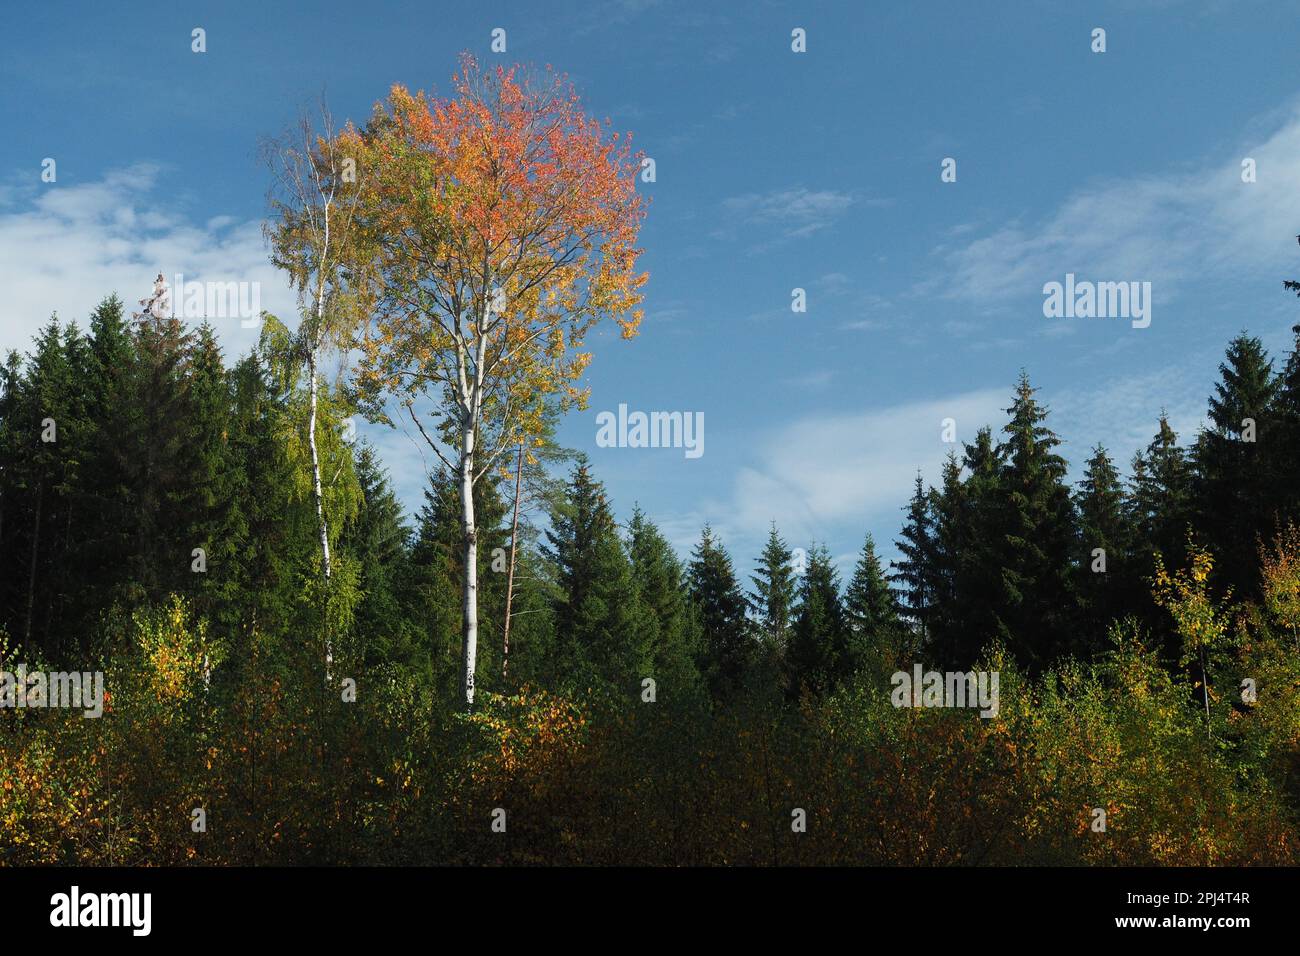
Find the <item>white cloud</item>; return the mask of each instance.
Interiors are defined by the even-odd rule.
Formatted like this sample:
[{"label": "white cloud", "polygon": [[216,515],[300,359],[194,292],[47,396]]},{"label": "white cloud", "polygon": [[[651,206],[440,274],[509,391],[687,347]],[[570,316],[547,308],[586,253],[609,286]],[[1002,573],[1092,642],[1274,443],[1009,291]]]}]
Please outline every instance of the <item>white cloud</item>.
[{"label": "white cloud", "polygon": [[737,474],[730,509],[736,528],[764,529],[773,519],[790,540],[803,542],[838,537],[846,527],[897,526],[900,510],[909,498],[918,467],[928,483],[937,483],[942,461],[954,446],[941,442],[942,419],[955,418],[958,441],[972,441],[979,426],[1001,423],[1009,398],[1009,389],[986,389],[932,401],[910,403],[854,414],[830,414],[811,416],[778,429],[759,445],[760,463],[740,468]]},{"label": "white cloud", "polygon": [[[62,320],[76,319],[84,330],[87,316],[103,298],[117,291],[129,313],[151,290],[154,277],[160,271],[170,280],[179,271],[186,279],[260,282],[262,307],[293,326],[297,313],[296,300],[283,275],[271,265],[258,222],[217,215],[201,223],[189,221],[184,213],[158,196],[159,166],[140,164],[106,173],[99,181],[75,185],[53,184],[35,192],[11,190],[0,208],[0,286],[5,289],[5,311],[0,322],[0,352],[13,348],[27,352],[37,331],[55,311]],[[429,475],[439,464],[409,423],[400,421],[395,429],[358,420],[359,434],[376,446],[399,496],[410,511],[418,512]],[[235,318],[212,321],[230,364],[256,344],[259,329],[245,329]]]},{"label": "white cloud", "polygon": [[851,193],[832,190],[811,190],[800,186],[767,193],[750,193],[724,199],[722,205],[724,215],[732,223],[713,233],[715,238],[731,239],[738,235],[738,226],[778,226],[783,237],[787,239],[804,238],[826,229],[855,205],[882,205],[886,200],[865,200]]},{"label": "white cloud", "polygon": [[596,8],[596,14],[577,28],[577,36],[586,36],[599,30],[622,25],[659,6],[662,0],[613,0]]},{"label": "white cloud", "polygon": [[[962,448],[941,442],[942,419],[955,418],[958,442],[972,441],[981,426],[1001,427],[1013,391],[1009,387],[972,391],[936,400],[901,404],[862,412],[812,414],[759,435],[752,462],[737,468],[729,493],[719,498],[697,497],[695,506],[680,510],[658,509],[651,515],[681,557],[689,556],[706,521],[731,553],[743,586],[748,587],[750,570],[765,541],[770,523],[774,521],[787,544],[806,548],[814,542],[839,542],[835,563],[843,576],[849,575],[864,533],[872,532],[882,561],[895,557],[893,546],[919,468],[927,485],[939,483],[942,463],[949,451]],[[853,550],[837,553],[847,539]]]},{"label": "white cloud", "polygon": [[[652,515],[681,555],[689,554],[704,523],[709,521],[745,573],[762,546],[770,522],[774,521],[787,543],[804,547],[815,541],[857,541],[866,530],[873,533],[881,560],[896,558],[894,545],[919,468],[926,486],[939,484],[942,464],[950,450],[962,455],[962,443],[972,442],[979,428],[989,425],[998,441],[1015,391],[1010,381],[1006,386],[971,391],[936,400],[908,403],[858,413],[809,415],[760,436],[753,461],[738,468],[729,495],[680,511]],[[1185,447],[1203,422],[1207,383],[1200,371],[1209,361],[1204,355],[1197,361],[1128,376],[1115,376],[1088,385],[1042,390],[1036,397],[1050,409],[1049,426],[1067,441],[1060,450],[1071,464],[1071,482],[1078,480],[1096,442],[1103,442],[1124,477],[1133,452],[1145,447],[1157,430],[1158,415],[1163,407]],[[949,417],[956,420],[958,445],[941,442],[941,421]],[[856,557],[856,552],[837,556],[835,564],[847,576]]]},{"label": "white cloud", "polygon": [[[1254,278],[1261,275],[1275,276],[1295,263],[1293,238],[1300,215],[1300,105],[1297,101],[1272,120],[1269,133],[1190,171],[1175,171],[1101,183],[1074,193],[1052,214],[1038,223],[1010,222],[958,248],[938,250],[945,262],[944,277],[929,284],[928,289],[944,288],[946,295],[985,304],[1022,303],[1026,297],[1040,297],[1043,284],[1073,272],[1082,279],[1152,281],[1155,298],[1169,302],[1192,280],[1205,277]],[[1242,183],[1242,160],[1256,160],[1257,182]]]},{"label": "white cloud", "polygon": [[[183,273],[187,280],[257,282],[260,287],[261,307],[293,325],[297,304],[284,276],[270,264],[258,222],[217,215],[202,222],[191,221],[179,206],[160,195],[161,168],[143,163],[105,173],[98,181],[79,183],[60,182],[7,192],[0,210],[0,284],[5,290],[4,314],[0,327],[0,349],[29,350],[34,335],[55,311],[62,320],[76,319],[84,329],[87,315],[103,298],[116,291],[130,310],[151,291],[154,275]],[[256,342],[257,329],[243,329],[238,319],[214,319],[213,323],[228,355],[240,355]]]}]

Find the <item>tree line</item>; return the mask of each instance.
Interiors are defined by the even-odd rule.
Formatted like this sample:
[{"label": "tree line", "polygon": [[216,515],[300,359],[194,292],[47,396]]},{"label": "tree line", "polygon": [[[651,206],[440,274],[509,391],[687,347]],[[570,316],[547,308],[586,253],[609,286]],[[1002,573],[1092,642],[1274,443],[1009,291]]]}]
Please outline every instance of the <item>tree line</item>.
[{"label": "tree line", "polygon": [[[1171,664],[1178,654],[1176,629],[1150,595],[1156,570],[1185,564],[1190,543],[1213,557],[1212,588],[1242,600],[1260,600],[1261,548],[1300,515],[1300,360],[1294,351],[1277,371],[1258,340],[1243,333],[1230,343],[1209,403],[1209,425],[1184,446],[1162,414],[1150,445],[1135,455],[1126,481],[1104,447],[1095,448],[1074,488],[1046,410],[1022,374],[998,436],[988,426],[946,460],[937,488],[916,479],[891,567],[883,567],[869,534],[846,583],[823,545],[812,543],[799,561],[774,524],[749,574],[740,570],[709,526],[684,561],[649,517],[637,507],[624,527],[588,463],[543,441],[475,486],[484,633],[477,677],[491,691],[535,683],[559,688],[632,687],[652,677],[662,692],[724,700],[756,682],[794,696],[841,687],[869,662],[908,667],[913,659],[965,670],[996,642],[1031,674],[1071,657],[1089,661],[1105,650],[1111,624],[1132,617],[1154,634]],[[227,645],[250,647],[258,635],[317,654],[334,634],[359,665],[396,664],[436,679],[451,694],[459,666],[464,548],[457,475],[444,467],[431,477],[419,515],[405,515],[373,446],[349,439],[354,403],[339,385],[316,386],[321,499],[335,572],[325,585],[309,447],[313,390],[289,329],[267,315],[259,347],[228,367],[212,328],[145,311],[129,317],[115,296],[92,312],[87,330],[51,319],[26,355],[7,355],[0,394],[0,627],[21,652],[74,663],[106,654],[131,613],[181,595]],[[567,477],[546,465],[570,461]]]},{"label": "tree line", "polygon": [[[316,384],[318,500],[307,433],[313,413],[299,339],[270,315],[252,352],[228,364],[210,327],[125,309],[111,296],[93,312],[87,330],[51,319],[25,356],[8,355],[0,395],[0,646],[4,668],[105,670],[104,719],[30,710],[0,714],[0,859],[12,862],[263,862],[1054,863],[1293,862],[1300,795],[1300,544],[1284,429],[1295,429],[1295,356],[1276,374],[1255,342],[1234,340],[1211,404],[1257,420],[1256,440],[1204,433],[1184,449],[1164,421],[1125,483],[1100,449],[1074,489],[1029,381],[1016,389],[1000,441],[986,428],[905,506],[897,565],[884,567],[869,536],[846,583],[823,545],[797,556],[774,525],[747,572],[708,526],[684,560],[640,508],[623,524],[588,463],[544,440],[476,485],[482,613],[477,702],[467,713],[463,699],[463,519],[457,475],[445,468],[432,474],[418,515],[406,515],[374,447],[352,438],[353,397],[336,383]],[[919,664],[1000,671],[999,716],[891,706],[890,673]],[[1250,509],[1241,525],[1215,510],[1213,492]],[[505,807],[514,837],[501,843],[488,824]],[[331,575],[322,575],[321,513],[328,531]],[[807,833],[790,831],[790,807],[807,811]],[[211,831],[190,831],[193,808],[209,813]],[[1089,829],[1097,808],[1109,814],[1104,839]]]}]

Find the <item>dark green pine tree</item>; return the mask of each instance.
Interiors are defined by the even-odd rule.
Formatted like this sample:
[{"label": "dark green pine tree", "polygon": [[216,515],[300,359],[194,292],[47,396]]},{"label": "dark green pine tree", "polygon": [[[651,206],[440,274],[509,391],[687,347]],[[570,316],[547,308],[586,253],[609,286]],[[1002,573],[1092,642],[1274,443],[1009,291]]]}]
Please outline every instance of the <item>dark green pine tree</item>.
[{"label": "dark green pine tree", "polygon": [[791,551],[782,539],[773,523],[770,528],[767,542],[757,564],[756,573],[750,577],[754,587],[748,602],[758,622],[761,639],[778,654],[786,645],[796,591],[796,584]]},{"label": "dark green pine tree", "polygon": [[47,604],[46,627],[60,660],[72,653],[81,658],[87,635],[79,631],[82,615],[80,573],[91,573],[95,569],[85,566],[82,542],[94,517],[84,505],[83,484],[87,481],[94,424],[90,416],[90,385],[92,362],[88,341],[73,322],[64,329],[63,348],[69,379],[65,384],[62,399],[64,421],[60,423],[62,478],[56,489],[59,497],[59,523],[56,546],[58,572]]},{"label": "dark green pine tree", "polygon": [[14,530],[18,553],[17,578],[22,582],[18,606],[9,614],[23,645],[39,647],[52,659],[60,659],[69,649],[66,639],[70,631],[62,626],[78,582],[71,574],[82,566],[82,559],[76,543],[81,533],[78,499],[91,426],[87,416],[89,357],[87,342],[73,324],[62,326],[54,318],[41,330],[18,389],[13,424],[18,453],[13,475],[9,479],[15,498]]},{"label": "dark green pine tree", "polygon": [[89,416],[94,426],[86,445],[88,463],[81,489],[85,533],[82,546],[86,568],[80,576],[83,599],[80,628],[89,635],[98,617],[124,589],[127,563],[124,559],[136,541],[133,520],[127,500],[126,476],[117,442],[121,436],[114,427],[132,413],[128,388],[129,372],[136,362],[130,326],[120,299],[114,295],[102,301],[90,318]]},{"label": "dark green pine tree", "polygon": [[504,686],[507,692],[526,685],[552,686],[558,684],[562,675],[557,670],[557,639],[554,614],[561,603],[559,590],[555,582],[556,572],[552,564],[541,554],[537,544],[537,532],[532,526],[521,523],[521,546],[517,552],[509,639],[508,672]]},{"label": "dark green pine tree", "polygon": [[1055,450],[1061,442],[1045,423],[1049,411],[1038,403],[1027,375],[1022,372],[999,451],[1005,461],[1001,482],[1005,498],[1005,511],[998,541],[1001,546],[1001,617],[1003,635],[1011,652],[1029,671],[1037,673],[1064,654],[1078,650],[1072,561],[1075,537],[1073,505],[1065,480],[1067,463]]},{"label": "dark green pine tree", "polygon": [[598,682],[617,689],[638,687],[652,665],[651,629],[632,578],[632,570],[602,485],[592,477],[588,462],[581,456],[570,478],[566,498],[553,518],[544,553],[554,564],[561,597],[555,611],[558,656],[571,686],[582,689]]},{"label": "dark green pine tree", "polygon": [[[461,530],[456,486],[443,472],[431,476],[429,486],[424,491],[424,502],[419,514],[411,550],[408,584],[404,597],[408,619],[423,622],[428,637],[424,641],[438,682],[450,693],[458,686],[461,643],[462,610],[459,579]],[[485,649],[486,641],[480,640],[480,655]]]},{"label": "dark green pine tree", "polygon": [[0,369],[0,630],[16,637],[22,622],[19,612],[23,590],[20,581],[21,554],[20,531],[26,524],[26,501],[20,475],[31,447],[23,413],[23,388],[22,361],[18,352],[11,350],[6,355],[4,364]]},{"label": "dark green pine tree", "polygon": [[687,573],[688,590],[694,614],[700,633],[702,659],[700,669],[715,700],[726,700],[744,687],[753,656],[746,613],[746,600],[737,580],[731,558],[724,547],[714,539],[711,528],[707,524],[692,554]]},{"label": "dark green pine tree", "polygon": [[941,469],[941,484],[939,489],[931,489],[930,494],[933,525],[933,558],[930,593],[932,607],[929,623],[931,650],[937,663],[956,663],[963,656],[962,647],[972,635],[960,605],[959,586],[963,562],[966,554],[970,509],[961,475],[962,467],[955,454],[950,451]]},{"label": "dark green pine tree", "polygon": [[1292,328],[1294,343],[1278,381],[1278,390],[1275,400],[1275,416],[1280,439],[1268,443],[1266,451],[1271,489],[1270,498],[1278,504],[1279,516],[1283,521],[1300,521],[1300,457],[1300,323]]},{"label": "dark green pine tree", "polygon": [[294,557],[302,548],[285,519],[293,483],[292,464],[285,452],[283,440],[285,410],[273,389],[265,359],[256,351],[237,362],[230,375],[231,409],[227,438],[228,459],[238,465],[228,475],[229,506],[225,511],[219,536],[228,540],[235,582],[230,599],[219,610],[217,616],[238,652],[229,657],[239,668],[250,665],[263,636],[286,630],[300,593],[293,571]]},{"label": "dark green pine tree", "polygon": [[898,642],[900,634],[900,620],[895,596],[886,579],[884,569],[876,553],[873,536],[868,533],[844,595],[843,604],[845,623],[849,632],[849,650],[855,669],[873,660],[892,672],[900,666]]},{"label": "dark green pine tree", "polygon": [[1177,436],[1162,410],[1157,433],[1144,451],[1134,456],[1130,511],[1135,542],[1134,552],[1139,575],[1149,575],[1153,568],[1152,556],[1157,552],[1163,556],[1167,564],[1177,565],[1181,561],[1187,528],[1192,519],[1192,476],[1185,452],[1179,444]]},{"label": "dark green pine tree", "polygon": [[1203,433],[1196,446],[1194,466],[1196,498],[1199,511],[1196,522],[1217,555],[1216,576],[1240,594],[1252,594],[1258,579],[1257,537],[1270,537],[1275,528],[1276,506],[1272,493],[1274,484],[1273,455],[1285,439],[1284,431],[1277,428],[1274,404],[1281,382],[1273,373],[1272,364],[1260,340],[1242,333],[1229,344],[1225,360],[1219,367],[1221,377],[1209,402],[1210,428]]},{"label": "dark green pine tree", "polygon": [[341,554],[346,554],[359,568],[362,598],[355,612],[354,624],[360,645],[360,657],[369,665],[393,661],[409,667],[427,666],[427,655],[419,655],[420,633],[403,613],[401,592],[409,573],[408,560],[411,532],[387,475],[372,445],[363,442],[355,454],[355,471],[363,496],[363,504],[355,519],[345,527],[339,541]]},{"label": "dark green pine tree", "polygon": [[96,390],[94,413],[97,418],[104,418],[113,395],[110,383],[119,382],[131,358],[132,348],[130,327],[121,299],[115,294],[103,299],[92,313],[89,323],[93,373],[105,383]]},{"label": "dark green pine tree", "polygon": [[1104,447],[1099,443],[1087,463],[1076,496],[1076,506],[1079,517],[1078,591],[1080,598],[1080,610],[1088,632],[1085,636],[1093,651],[1104,647],[1107,629],[1114,620],[1135,609],[1142,583],[1130,560],[1132,536],[1126,512],[1125,494],[1118,472]]},{"label": "dark green pine tree", "polygon": [[810,549],[807,568],[800,585],[799,599],[786,658],[790,692],[797,695],[806,689],[817,694],[832,691],[850,677],[860,662],[852,652],[851,632],[840,597],[838,574],[825,547],[815,545]]},{"label": "dark green pine tree", "polygon": [[188,498],[184,503],[184,511],[191,531],[190,550],[186,552],[193,570],[193,550],[203,548],[205,572],[189,574],[187,590],[195,597],[196,609],[208,619],[220,614],[236,599],[235,550],[238,544],[228,529],[231,524],[230,510],[238,506],[234,498],[235,474],[243,465],[230,458],[228,445],[232,402],[228,376],[214,329],[206,321],[196,331],[191,349],[187,454],[192,455],[199,470],[195,480],[184,492]]},{"label": "dark green pine tree", "polygon": [[701,690],[701,679],[697,666],[699,642],[686,594],[684,568],[666,539],[639,507],[635,507],[628,525],[628,549],[639,602],[647,614],[648,642],[650,648],[651,670],[647,675],[656,678],[659,700],[678,700],[693,698]]},{"label": "dark green pine tree", "polygon": [[936,570],[936,550],[932,496],[927,493],[918,470],[911,499],[906,508],[907,516],[899,540],[894,543],[902,556],[901,560],[893,562],[889,578],[898,596],[910,635],[904,648],[904,656],[913,656],[929,643],[930,624],[933,613],[933,593]]},{"label": "dark green pine tree", "polygon": [[1151,550],[1150,518],[1145,491],[1150,481],[1149,470],[1144,450],[1135,452],[1130,463],[1130,476],[1127,482],[1124,504],[1125,518],[1132,537],[1131,555],[1137,567],[1146,574]]},{"label": "dark green pine tree", "polygon": [[193,497],[195,485],[205,480],[198,449],[189,446],[192,409],[190,368],[192,336],[179,319],[144,312],[135,324],[133,358],[128,370],[126,400],[108,424],[119,468],[125,473],[125,503],[134,533],[127,554],[126,600],[129,607],[143,602],[159,604],[169,592],[182,591],[191,583],[191,551],[196,547],[187,508]]},{"label": "dark green pine tree", "polygon": [[955,627],[948,644],[954,666],[964,669],[975,662],[991,640],[1001,633],[1000,617],[1002,533],[1010,503],[1002,488],[1004,463],[989,426],[980,429],[974,442],[965,444],[963,462],[965,474],[953,539],[957,552],[954,574],[953,595],[954,609],[949,618]]}]

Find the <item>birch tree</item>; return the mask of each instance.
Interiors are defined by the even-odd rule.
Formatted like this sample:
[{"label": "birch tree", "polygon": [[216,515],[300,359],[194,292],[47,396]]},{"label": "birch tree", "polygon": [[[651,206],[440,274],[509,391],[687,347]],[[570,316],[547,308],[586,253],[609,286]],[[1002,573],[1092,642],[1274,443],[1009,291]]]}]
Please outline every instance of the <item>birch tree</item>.
[{"label": "birch tree", "polygon": [[[263,142],[263,157],[273,177],[269,197],[270,217],[264,228],[275,265],[285,270],[299,296],[301,318],[292,351],[306,365],[308,394],[307,437],[323,579],[328,583],[333,571],[329,525],[323,496],[321,457],[318,441],[320,368],[327,351],[347,344],[355,324],[355,302],[344,266],[351,256],[358,193],[355,158],[343,151],[329,108],[321,101],[319,130],[310,116],[303,112],[294,128],[280,138]],[[327,681],[333,652],[327,634],[325,652]]]},{"label": "birch tree", "polygon": [[360,220],[365,226],[352,274],[366,283],[368,322],[359,338],[358,393],[376,420],[408,419],[458,484],[464,540],[463,621],[463,689],[467,707],[473,705],[478,631],[477,533],[473,486],[497,466],[500,457],[542,431],[544,398],[550,395],[562,409],[585,406],[587,391],[578,385],[591,356],[580,349],[587,333],[602,320],[613,321],[625,339],[636,334],[644,273],[638,273],[636,238],[645,211],[635,188],[636,161],[629,140],[584,114],[568,81],[551,72],[527,74],[517,68],[484,71],[467,55],[453,81],[454,97],[437,99],[395,85],[364,130],[346,129],[339,140],[342,151],[359,159]]}]

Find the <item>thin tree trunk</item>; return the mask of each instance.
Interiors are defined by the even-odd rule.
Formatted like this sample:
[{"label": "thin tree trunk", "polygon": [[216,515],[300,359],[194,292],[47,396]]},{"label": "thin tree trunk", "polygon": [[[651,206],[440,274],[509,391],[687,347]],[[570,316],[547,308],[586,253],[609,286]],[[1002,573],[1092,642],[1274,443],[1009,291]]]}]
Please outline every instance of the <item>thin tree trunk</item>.
[{"label": "thin tree trunk", "polygon": [[484,371],[487,342],[486,331],[490,307],[487,297],[491,284],[491,276],[485,272],[483,309],[474,329],[475,338],[474,373],[472,381],[466,375],[466,351],[459,350],[462,405],[460,456],[460,489],[465,554],[463,609],[464,637],[464,688],[468,710],[472,710],[475,687],[478,626],[477,561],[477,534],[473,494],[475,478],[476,440],[482,407]]},{"label": "thin tree trunk", "polygon": [[38,481],[38,485],[29,576],[29,582],[27,598],[27,608],[23,646],[25,653],[30,645],[38,560],[43,497],[43,481]]},{"label": "thin tree trunk", "polygon": [[516,485],[514,498],[506,598],[503,629],[504,635],[502,677],[507,676],[511,616],[513,593],[513,583],[516,564],[518,524],[520,505],[522,469],[524,453],[524,445],[522,441],[519,446],[516,475]]},{"label": "thin tree trunk", "polygon": [[313,349],[309,362],[310,385],[309,390],[310,413],[309,418],[309,442],[313,482],[313,493],[318,522],[324,577],[328,580],[331,575],[331,562],[327,520],[324,512],[321,474],[316,436],[316,426],[318,414],[318,388],[315,353]]},{"label": "thin tree trunk", "polygon": [[[65,537],[62,549],[62,558],[59,562],[60,566],[59,601],[59,615],[57,619],[57,626],[49,625],[51,634],[56,636],[57,643],[54,645],[56,653],[62,654],[65,649],[66,611],[68,589],[67,585],[69,557],[73,551],[71,534],[73,505],[70,499],[67,504],[67,516],[65,524]],[[50,615],[52,618],[52,606]]]},{"label": "thin tree trunk", "polygon": [[[322,559],[323,578],[328,582],[331,575],[331,562],[327,519],[324,511],[321,475],[316,437],[316,426],[318,411],[318,388],[316,368],[316,355],[314,347],[308,358],[309,379],[309,402],[310,406],[308,435],[312,472],[314,502],[317,516]],[[328,622],[323,620],[322,625],[324,644],[325,680],[328,685],[332,678],[332,642],[328,633]]]},{"label": "thin tree trunk", "polygon": [[462,432],[460,491],[464,540],[463,632],[464,688],[466,703],[471,708],[474,700],[478,621],[477,608],[477,536],[473,496],[475,433],[472,417],[466,415]]},{"label": "thin tree trunk", "polygon": [[[317,269],[316,320],[313,328],[308,356],[310,413],[309,418],[309,442],[312,472],[314,501],[317,514],[322,557],[322,574],[327,583],[330,579],[332,571],[327,521],[323,506],[323,497],[319,456],[316,438],[316,426],[318,411],[317,357],[324,331],[324,299],[326,284],[325,271],[328,260],[330,244],[330,198],[325,196],[323,212],[324,233],[320,259]],[[328,631],[328,619],[322,621],[325,655],[325,678],[328,685],[332,679],[332,641]],[[322,600],[329,600],[326,594]]]},{"label": "thin tree trunk", "polygon": [[1208,681],[1206,669],[1204,649],[1200,649],[1200,655],[1202,670],[1202,681],[1203,697],[1207,726],[1207,737],[1211,736],[1210,719],[1210,710],[1208,700]]}]

